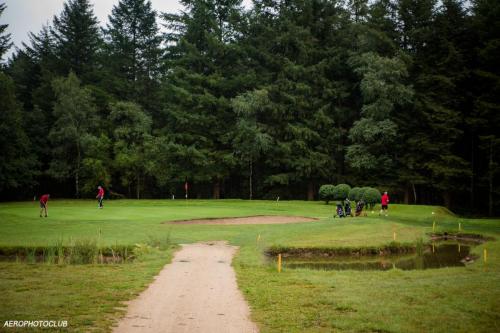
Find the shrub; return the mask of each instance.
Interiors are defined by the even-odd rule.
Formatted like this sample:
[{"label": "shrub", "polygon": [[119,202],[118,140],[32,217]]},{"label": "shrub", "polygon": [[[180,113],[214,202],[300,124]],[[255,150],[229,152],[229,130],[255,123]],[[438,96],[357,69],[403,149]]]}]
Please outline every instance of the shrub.
[{"label": "shrub", "polygon": [[336,186],[327,184],[328,185],[322,185],[319,190],[319,198],[325,201],[326,204],[330,203],[329,202],[329,201],[334,200],[335,188],[335,187]]},{"label": "shrub", "polygon": [[339,184],[334,187],[334,198],[332,198],[336,200],[340,200],[344,201],[347,198],[351,188],[349,185],[345,184]]},{"label": "shrub", "polygon": [[371,207],[373,207],[375,204],[380,203],[381,198],[381,194],[377,189],[368,187],[369,188],[365,188],[365,190],[362,196],[362,198],[365,202],[365,203]]},{"label": "shrub", "polygon": [[362,188],[358,187],[353,187],[349,192],[348,196],[349,200],[358,202],[361,198],[363,193]]}]

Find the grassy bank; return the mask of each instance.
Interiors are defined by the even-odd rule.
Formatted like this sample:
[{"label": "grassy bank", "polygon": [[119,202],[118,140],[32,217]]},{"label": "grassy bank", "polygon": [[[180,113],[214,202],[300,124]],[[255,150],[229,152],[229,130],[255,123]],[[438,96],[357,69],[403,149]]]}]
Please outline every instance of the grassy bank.
[{"label": "grassy bank", "polygon": [[[498,241],[489,241],[472,249],[480,259],[484,249],[488,249],[488,263],[479,260],[465,268],[452,268],[417,271],[392,270],[385,272],[286,270],[278,274],[265,258],[266,248],[341,248],[347,251],[363,248],[379,249],[391,243],[396,232],[397,243],[413,245],[419,238],[428,241],[435,221],[435,233],[458,232],[459,223],[462,231],[500,239],[500,220],[484,219],[463,219],[437,207],[391,205],[389,217],[379,217],[376,211],[363,218],[333,219],[334,206],[318,202],[284,202],[228,200],[213,201],[123,200],[106,202],[104,210],[97,210],[93,201],[53,201],[49,202],[49,218],[39,218],[36,203],[18,203],[0,204],[0,247],[17,246],[47,246],[61,239],[89,239],[99,234],[102,246],[146,244],[152,238],[168,238],[175,244],[209,240],[227,240],[241,248],[233,263],[240,288],[252,307],[252,315],[263,332],[471,332],[497,332],[500,321],[500,246]],[[8,296],[8,303],[0,302],[0,320],[23,318],[61,318],[60,313],[74,323],[69,330],[106,330],[120,313],[112,310],[119,302],[130,298],[146,285],[168,260],[167,255],[151,255],[150,259],[119,265],[61,265],[0,263],[0,291]],[[160,222],[194,218],[244,216],[254,215],[293,215],[321,218],[316,222],[282,225],[173,225]],[[68,294],[78,300],[61,309],[63,301]],[[44,286],[41,293],[31,286]]]},{"label": "grassy bank", "polygon": [[[2,302],[0,302],[0,323],[9,320],[68,320],[68,328],[60,329],[61,332],[73,331],[78,332],[107,332],[115,319],[123,314],[125,310],[122,302],[134,298],[150,283],[153,276],[170,260],[172,251],[151,250],[149,254],[143,254],[141,258],[130,263],[98,265],[34,264],[0,262],[0,288],[2,295]],[[32,332],[41,331],[53,331],[45,329],[16,329],[15,332],[22,331]],[[0,331],[10,331],[5,328],[0,328]]]}]

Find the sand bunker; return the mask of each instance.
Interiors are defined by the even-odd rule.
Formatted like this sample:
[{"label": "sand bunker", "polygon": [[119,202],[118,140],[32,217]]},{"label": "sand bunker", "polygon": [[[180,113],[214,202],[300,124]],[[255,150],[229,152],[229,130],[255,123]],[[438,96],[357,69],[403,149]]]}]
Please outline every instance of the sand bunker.
[{"label": "sand bunker", "polygon": [[249,217],[242,217],[220,218],[215,218],[197,219],[191,220],[169,221],[164,223],[179,224],[192,224],[215,225],[234,225],[257,224],[285,224],[296,223],[311,222],[319,220],[315,218],[295,216],[251,216]]}]

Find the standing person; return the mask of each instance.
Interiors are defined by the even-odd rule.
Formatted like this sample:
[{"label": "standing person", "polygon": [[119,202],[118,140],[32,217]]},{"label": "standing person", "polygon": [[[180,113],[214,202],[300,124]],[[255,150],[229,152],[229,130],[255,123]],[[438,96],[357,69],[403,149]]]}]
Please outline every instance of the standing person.
[{"label": "standing person", "polygon": [[45,194],[41,196],[39,201],[40,203],[40,217],[42,217],[42,213],[44,210],[45,214],[45,217],[48,217],[48,213],[47,209],[48,201],[50,197],[50,194]]},{"label": "standing person", "polygon": [[381,202],[382,208],[379,214],[379,215],[383,213],[384,213],[385,216],[387,216],[388,205],[390,200],[389,201],[389,197],[387,191],[382,195],[381,200]]},{"label": "standing person", "polygon": [[104,193],[104,189],[100,186],[98,186],[98,193],[96,197],[98,200],[98,208],[101,209],[103,208],[103,203]]}]

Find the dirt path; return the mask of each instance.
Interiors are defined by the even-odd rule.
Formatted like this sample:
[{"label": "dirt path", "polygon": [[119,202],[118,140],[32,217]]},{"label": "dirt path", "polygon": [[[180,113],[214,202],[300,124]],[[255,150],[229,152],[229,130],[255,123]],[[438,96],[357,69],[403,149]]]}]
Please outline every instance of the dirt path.
[{"label": "dirt path", "polygon": [[282,224],[299,223],[319,221],[317,218],[304,217],[296,216],[250,216],[248,217],[215,218],[198,219],[175,221],[169,221],[163,223],[180,224],[196,224],[219,225],[231,225],[254,224]]},{"label": "dirt path", "polygon": [[185,245],[176,253],[172,263],[164,267],[153,283],[136,299],[129,303],[127,314],[113,331],[118,333],[139,332],[237,332],[259,332],[256,326],[249,318],[250,310],[237,286],[235,273],[231,266],[231,260],[237,249],[222,242],[211,242]]}]

